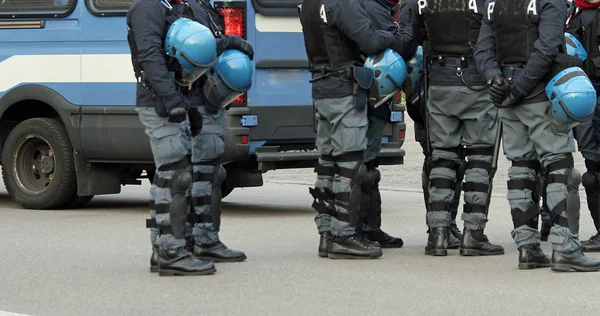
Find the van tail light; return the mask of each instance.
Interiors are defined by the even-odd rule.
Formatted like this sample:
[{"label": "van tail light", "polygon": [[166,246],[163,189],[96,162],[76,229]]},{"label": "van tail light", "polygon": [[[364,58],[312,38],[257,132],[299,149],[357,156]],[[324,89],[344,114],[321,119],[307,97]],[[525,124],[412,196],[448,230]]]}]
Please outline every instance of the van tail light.
[{"label": "van tail light", "polygon": [[[246,1],[214,1],[214,7],[224,16],[225,28],[224,33],[228,35],[235,35],[247,39]],[[247,106],[247,95],[244,93],[232,102],[231,106],[236,107]]]}]

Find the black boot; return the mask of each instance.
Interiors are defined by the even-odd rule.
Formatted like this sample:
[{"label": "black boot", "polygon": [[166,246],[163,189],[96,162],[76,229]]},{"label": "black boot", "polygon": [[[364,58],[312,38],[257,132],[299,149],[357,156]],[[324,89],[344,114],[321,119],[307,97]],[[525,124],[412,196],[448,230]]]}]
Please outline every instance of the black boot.
[{"label": "black boot", "polygon": [[600,252],[600,231],[598,231],[598,233],[590,238],[589,240],[585,241],[582,242],[582,250],[585,252]]},{"label": "black boot", "polygon": [[519,258],[518,269],[527,269],[544,268],[550,266],[550,258],[546,255],[544,253],[539,244],[529,244],[523,246],[519,248]]},{"label": "black boot", "polygon": [[185,249],[178,249],[176,250],[158,251],[158,258],[159,268],[158,272],[160,276],[192,275],[206,275],[215,273],[216,269],[213,263],[196,259]]},{"label": "black boot", "polygon": [[247,258],[244,252],[230,249],[224,244],[220,241],[210,245],[203,245],[195,244],[193,253],[198,259],[216,262],[239,262],[243,261]]},{"label": "black boot", "polygon": [[427,244],[425,250],[425,255],[438,256],[447,256],[448,239],[449,231],[448,227],[437,227],[435,228],[430,228],[428,238]]},{"label": "black boot", "polygon": [[380,247],[374,247],[372,243],[368,243],[365,239],[363,235],[358,234],[350,236],[333,236],[329,249],[328,257],[332,259],[374,259],[382,256],[382,252]]},{"label": "black boot", "polygon": [[158,248],[157,246],[153,246],[152,249],[152,254],[150,260],[150,272],[154,273],[158,272]]},{"label": "black boot", "polygon": [[379,243],[381,248],[401,248],[403,245],[403,240],[400,238],[393,237],[389,235],[380,229],[376,231],[368,231],[364,232],[365,235],[369,240],[374,241]]},{"label": "black boot", "polygon": [[561,253],[553,250],[552,257],[551,270],[557,271],[568,272],[572,270],[587,272],[597,271],[600,270],[600,259],[590,258],[585,256],[581,250],[570,253]]},{"label": "black boot", "polygon": [[332,235],[330,231],[326,231],[320,234],[320,241],[318,251],[319,256],[322,257],[328,257],[329,247],[332,237]]},{"label": "black boot", "polygon": [[[461,240],[456,237],[451,233],[449,234],[448,235],[448,244],[447,249],[456,249],[460,248]],[[461,235],[462,237],[462,234]]]},{"label": "black boot", "polygon": [[483,232],[483,229],[479,230],[464,229],[463,238],[461,242],[460,255],[465,256],[493,255],[500,255],[504,254],[504,247],[490,243],[487,237]]},{"label": "black boot", "polygon": [[450,226],[450,232],[452,236],[460,242],[461,239],[462,241],[463,236],[461,232],[455,223],[452,223]]}]

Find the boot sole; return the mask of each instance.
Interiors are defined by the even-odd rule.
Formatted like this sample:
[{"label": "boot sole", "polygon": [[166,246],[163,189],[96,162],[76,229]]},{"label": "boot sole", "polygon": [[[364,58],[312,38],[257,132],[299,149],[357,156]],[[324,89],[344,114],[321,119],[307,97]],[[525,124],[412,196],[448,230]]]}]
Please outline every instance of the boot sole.
[{"label": "boot sole", "polygon": [[151,266],[150,268],[150,272],[153,273],[157,273],[159,271],[158,266]]},{"label": "boot sole", "polygon": [[331,259],[374,259],[378,258],[382,256],[382,252],[373,253],[368,255],[359,255],[343,253],[330,253],[332,252],[328,253],[328,258]]},{"label": "boot sole", "polygon": [[460,249],[460,255],[463,256],[487,256],[502,255],[505,253],[503,249],[503,251],[492,252],[488,252],[472,249]]},{"label": "boot sole", "polygon": [[319,257],[328,257],[328,252],[326,251],[319,251],[318,253]]},{"label": "boot sole", "polygon": [[425,254],[427,255],[434,256],[447,256],[447,249],[433,249],[431,250],[425,250]]},{"label": "boot sole", "polygon": [[243,255],[245,256],[230,258],[223,258],[211,257],[197,256],[196,258],[204,261],[219,262],[241,262],[247,259],[247,256]]},{"label": "boot sole", "polygon": [[564,272],[569,272],[573,270],[583,272],[591,272],[600,271],[600,267],[586,267],[574,265],[566,264],[558,264],[552,263],[551,266],[551,270],[555,271]]},{"label": "boot sole", "polygon": [[194,271],[186,272],[188,271],[168,270],[160,269],[158,272],[159,276],[194,276],[207,275],[214,274],[216,271],[216,267],[211,269],[199,271]]},{"label": "boot sole", "polygon": [[381,246],[381,248],[402,248],[403,244],[380,244]]},{"label": "boot sole", "polygon": [[550,264],[529,263],[519,263],[518,266],[519,269],[527,270],[532,269],[541,268],[545,268],[550,267]]}]

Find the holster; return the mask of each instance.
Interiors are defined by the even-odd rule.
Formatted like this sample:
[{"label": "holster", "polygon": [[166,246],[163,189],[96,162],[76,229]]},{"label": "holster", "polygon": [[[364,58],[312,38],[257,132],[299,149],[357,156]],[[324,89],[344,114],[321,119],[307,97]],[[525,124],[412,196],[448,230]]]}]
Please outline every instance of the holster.
[{"label": "holster", "polygon": [[355,98],[355,109],[361,111],[365,110],[368,102],[372,97],[373,95],[377,96],[376,91],[372,91],[377,89],[377,85],[373,85],[374,75],[373,71],[367,68],[356,66],[352,66],[352,70],[353,78],[355,82],[354,87],[353,94]]}]

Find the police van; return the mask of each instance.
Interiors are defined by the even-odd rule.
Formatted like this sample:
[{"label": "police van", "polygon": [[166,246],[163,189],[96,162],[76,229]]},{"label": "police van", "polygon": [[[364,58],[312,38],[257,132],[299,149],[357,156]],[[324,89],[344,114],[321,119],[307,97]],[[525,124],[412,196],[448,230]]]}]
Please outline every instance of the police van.
[{"label": "police van", "polygon": [[[95,195],[119,193],[123,185],[141,184],[143,178],[153,179],[154,165],[148,139],[135,111],[135,79],[127,40],[125,15],[133,0],[0,0],[0,139],[3,181],[11,197],[24,208],[47,209],[82,207]],[[247,93],[235,100],[228,112],[228,132],[223,160],[228,171],[222,190],[225,197],[236,187],[262,186],[262,173],[277,169],[314,167],[318,156],[315,147],[315,121],[310,89],[308,67],[295,0],[216,1],[212,3],[225,17],[226,33],[242,36],[252,44],[255,50],[253,84]],[[393,123],[386,127],[381,158],[381,164],[403,164],[404,108],[395,104],[392,115]]]}]

